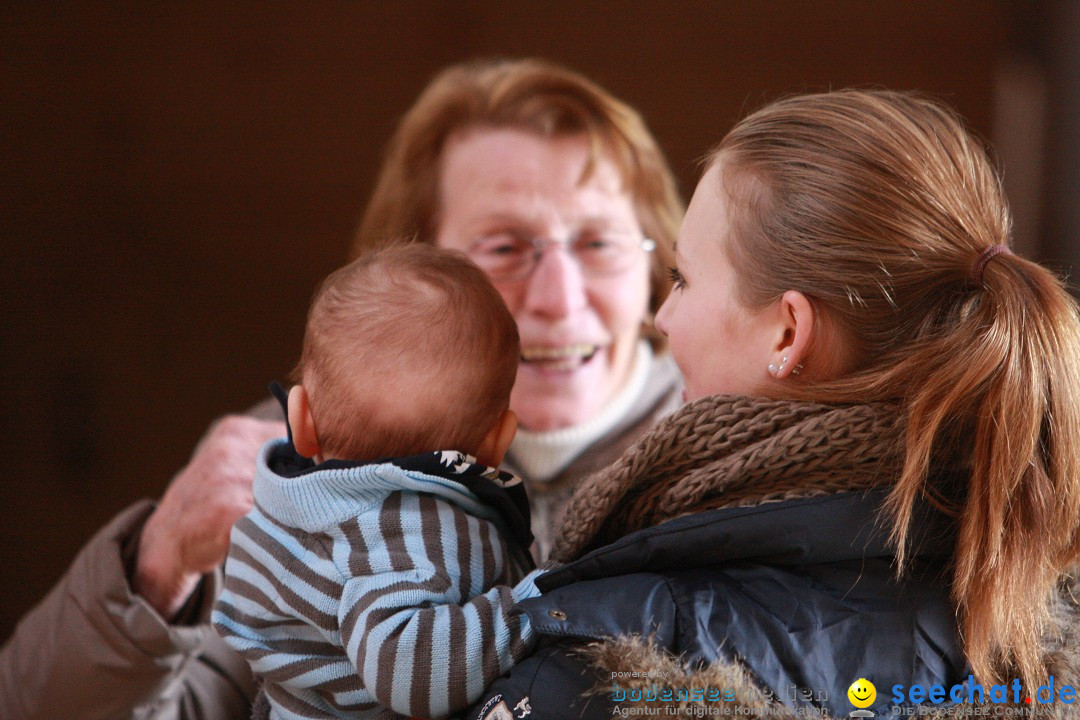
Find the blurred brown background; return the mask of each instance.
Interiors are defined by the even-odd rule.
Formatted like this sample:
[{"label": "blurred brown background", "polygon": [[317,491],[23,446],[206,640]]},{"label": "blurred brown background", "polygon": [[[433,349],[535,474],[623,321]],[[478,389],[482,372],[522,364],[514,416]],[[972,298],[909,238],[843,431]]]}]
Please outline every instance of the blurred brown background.
[{"label": "blurred brown background", "polygon": [[6,638],[18,616],[48,589],[84,541],[114,513],[136,498],[159,495],[211,418],[262,398],[267,381],[282,377],[296,360],[308,297],[319,279],[343,261],[391,128],[433,73],[446,64],[480,55],[543,56],[581,70],[641,110],[667,153],[687,194],[697,178],[696,161],[745,111],[783,93],[858,84],[927,90],[952,102],[997,149],[1017,218],[1017,243],[1030,255],[1067,265],[1078,260],[1080,143],[1075,125],[1080,117],[1080,11],[1074,2],[983,1],[933,2],[572,2],[228,3],[201,1],[182,3],[7,3],[0,11],[0,293],[2,318],[0,424],[6,468],[0,481],[0,639]]}]

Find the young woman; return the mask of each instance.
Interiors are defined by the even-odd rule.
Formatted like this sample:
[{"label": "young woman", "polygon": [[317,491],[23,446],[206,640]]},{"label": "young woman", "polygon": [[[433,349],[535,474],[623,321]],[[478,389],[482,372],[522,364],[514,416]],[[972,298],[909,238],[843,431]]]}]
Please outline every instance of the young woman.
[{"label": "young woman", "polygon": [[[1045,682],[1076,685],[1071,606],[1055,600],[1055,589],[1080,552],[1080,324],[1076,304],[1051,272],[1009,251],[1009,216],[999,182],[983,150],[951,111],[927,99],[903,93],[845,91],[783,99],[747,117],[720,142],[692,199],[676,245],[675,287],[656,319],[685,378],[688,405],[650,432],[615,465],[585,482],[570,504],[555,555],[569,564],[540,579],[545,597],[524,604],[538,630],[558,638],[495,685],[475,716],[495,717],[524,699],[536,717],[612,716],[611,703],[635,697],[641,702],[694,701],[823,710],[838,716],[853,710],[847,688],[862,678],[876,685],[876,698],[859,702],[878,713],[917,703],[991,702],[994,683],[1008,686],[1007,701],[1022,705]],[[593,674],[572,645],[592,638]]]}]

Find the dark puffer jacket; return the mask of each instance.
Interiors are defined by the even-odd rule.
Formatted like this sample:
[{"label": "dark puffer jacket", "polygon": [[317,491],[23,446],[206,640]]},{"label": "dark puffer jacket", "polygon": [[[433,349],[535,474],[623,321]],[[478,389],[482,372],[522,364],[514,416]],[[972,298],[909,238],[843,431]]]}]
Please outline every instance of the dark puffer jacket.
[{"label": "dark puffer jacket", "polygon": [[[869,709],[877,714],[892,712],[892,685],[956,685],[968,677],[948,593],[945,569],[952,545],[950,520],[928,507],[919,508],[912,525],[917,532],[909,572],[898,582],[880,511],[884,490],[815,497],[740,508],[719,509],[686,516],[626,536],[540,578],[543,596],[523,604],[536,630],[546,638],[537,652],[496,683],[468,716],[477,720],[514,717],[524,720],[563,718],[611,718],[626,688],[643,686],[631,675],[653,673],[643,685],[662,697],[674,679],[654,666],[597,668],[576,650],[585,642],[636,635],[679,659],[681,667],[699,670],[727,665],[735,675],[714,674],[710,677],[747,676],[773,703],[842,717],[854,709],[847,696],[848,686],[861,677],[877,685],[877,699]],[[715,688],[723,701],[732,688]]]}]

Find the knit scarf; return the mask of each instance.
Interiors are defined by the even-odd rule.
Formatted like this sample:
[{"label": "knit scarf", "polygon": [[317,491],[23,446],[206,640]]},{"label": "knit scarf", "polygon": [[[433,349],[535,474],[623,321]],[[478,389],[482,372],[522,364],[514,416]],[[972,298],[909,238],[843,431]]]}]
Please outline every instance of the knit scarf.
[{"label": "knit scarf", "polygon": [[683,515],[721,507],[733,507],[863,489],[894,483],[901,464],[902,450],[899,414],[894,404],[830,405],[718,394],[692,402],[655,426],[615,463],[584,480],[567,507],[552,557],[565,563],[592,549],[622,536]]}]

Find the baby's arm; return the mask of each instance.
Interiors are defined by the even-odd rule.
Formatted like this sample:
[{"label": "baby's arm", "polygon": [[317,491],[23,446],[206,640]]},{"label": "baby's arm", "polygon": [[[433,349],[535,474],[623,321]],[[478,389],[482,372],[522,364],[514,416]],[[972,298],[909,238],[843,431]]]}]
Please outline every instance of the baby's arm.
[{"label": "baby's arm", "polygon": [[517,602],[539,594],[533,582],[535,571],[513,588],[491,585],[510,562],[492,524],[427,495],[397,495],[380,509],[378,526],[360,521],[355,531],[362,534],[363,553],[354,553],[350,563],[356,576],[346,582],[339,617],[342,644],[367,689],[379,703],[401,714],[427,718],[443,717],[469,706],[495,680],[526,654],[533,634],[526,616],[514,610]]}]

